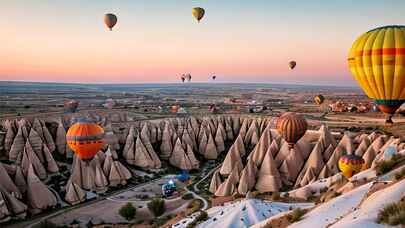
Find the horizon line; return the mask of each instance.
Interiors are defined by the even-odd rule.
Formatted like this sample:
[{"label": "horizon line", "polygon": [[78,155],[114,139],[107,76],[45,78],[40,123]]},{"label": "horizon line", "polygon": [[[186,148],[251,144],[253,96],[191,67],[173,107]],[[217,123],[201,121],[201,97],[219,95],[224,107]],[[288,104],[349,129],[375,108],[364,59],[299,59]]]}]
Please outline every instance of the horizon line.
[{"label": "horizon line", "polygon": [[183,82],[174,82],[176,81],[170,82],[98,82],[100,83],[94,82],[89,83],[87,82],[69,82],[47,81],[37,81],[15,80],[0,80],[0,83],[27,83],[50,84],[61,84],[84,85],[136,85],[157,84],[155,85],[162,84],[262,84],[285,85],[289,85],[312,86],[318,86],[341,87],[356,88],[361,89],[356,85],[337,85],[332,82],[330,84],[324,83],[314,84],[310,84],[307,82],[262,82],[232,81],[233,82],[225,81],[196,81],[181,83]]}]

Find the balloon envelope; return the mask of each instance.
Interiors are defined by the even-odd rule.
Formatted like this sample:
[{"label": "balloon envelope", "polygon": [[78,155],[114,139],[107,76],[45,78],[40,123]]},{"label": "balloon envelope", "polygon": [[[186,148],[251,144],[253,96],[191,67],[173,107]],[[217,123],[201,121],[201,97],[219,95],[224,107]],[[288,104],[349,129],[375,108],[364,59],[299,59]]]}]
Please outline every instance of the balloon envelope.
[{"label": "balloon envelope", "polygon": [[291,147],[304,135],[307,129],[307,123],[304,117],[298,114],[291,112],[286,112],[278,118],[276,125],[277,130],[284,139],[290,146]]},{"label": "balloon envelope", "polygon": [[109,13],[104,15],[104,21],[105,25],[109,28],[110,32],[114,26],[115,26],[117,22],[117,18],[116,15],[112,14],[113,13]]},{"label": "balloon envelope", "polygon": [[296,67],[297,63],[294,61],[290,61],[289,64],[290,69],[294,69]]},{"label": "balloon envelope", "polygon": [[361,35],[353,44],[349,52],[348,63],[350,70],[362,89],[370,99],[374,99],[380,110],[387,114],[386,123],[392,123],[391,116],[405,101],[405,82],[404,78],[405,70],[405,26],[400,26],[394,25],[392,26],[385,26],[371,30]]},{"label": "balloon envelope", "polygon": [[87,120],[80,120],[72,125],[69,129],[66,135],[67,144],[81,160],[91,160],[99,150],[103,147],[104,143],[104,130],[97,124],[91,122]]},{"label": "balloon envelope", "polygon": [[321,105],[324,101],[325,100],[324,96],[319,94],[320,95],[315,96],[314,99],[315,103],[319,105]]},{"label": "balloon envelope", "polygon": [[199,7],[196,7],[192,9],[192,13],[193,17],[197,19],[198,22],[200,22],[200,20],[204,17],[205,13],[205,10],[203,8]]},{"label": "balloon envelope", "polygon": [[360,172],[365,162],[363,158],[356,155],[349,154],[351,155],[344,155],[340,157],[338,164],[339,168],[342,172],[345,177],[348,178],[352,177],[355,174]]}]

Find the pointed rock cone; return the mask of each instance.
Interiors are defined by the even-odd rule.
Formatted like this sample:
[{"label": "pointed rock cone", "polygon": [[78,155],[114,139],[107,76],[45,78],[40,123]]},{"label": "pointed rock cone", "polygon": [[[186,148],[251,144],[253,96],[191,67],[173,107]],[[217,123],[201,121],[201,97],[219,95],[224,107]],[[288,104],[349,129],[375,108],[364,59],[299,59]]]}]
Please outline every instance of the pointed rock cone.
[{"label": "pointed rock cone", "polygon": [[158,168],[156,167],[155,166],[155,162],[151,156],[149,154],[146,148],[140,138],[141,137],[137,137],[136,143],[135,156],[132,164],[145,169]]},{"label": "pointed rock cone", "polygon": [[5,148],[6,152],[10,152],[11,147],[13,143],[14,139],[16,135],[16,133],[13,128],[12,123],[11,121],[7,120],[6,120],[4,124],[6,129],[7,129],[4,141],[4,150]]},{"label": "pointed rock cone", "polygon": [[[126,141],[123,152],[123,156],[125,159],[127,163],[134,165],[135,163],[135,143],[134,138],[133,127],[131,127],[127,138]],[[132,128],[132,132],[131,130]]]},{"label": "pointed rock cone", "polygon": [[23,219],[25,218],[27,209],[27,205],[21,202],[17,199],[11,194],[4,190],[5,189],[0,188],[0,221],[7,221],[8,216],[14,216]]},{"label": "pointed rock cone", "polygon": [[220,173],[223,175],[230,175],[234,168],[237,167],[241,170],[243,167],[242,158],[241,160],[240,151],[241,144],[236,144],[234,143],[231,147],[226,156],[222,165],[220,169]]},{"label": "pointed rock cone", "polygon": [[204,155],[205,154],[208,141],[208,138],[206,133],[205,132],[204,128],[202,128],[201,130],[200,128],[200,132],[198,137],[198,141],[199,147],[198,152],[202,155]]},{"label": "pointed rock cone", "polygon": [[238,186],[238,193],[242,195],[245,195],[255,187],[256,181],[256,176],[258,171],[256,166],[254,162],[251,160],[249,160],[245,168],[242,170],[240,179],[240,183]]},{"label": "pointed rock cone", "polygon": [[172,132],[170,131],[169,124],[170,123],[166,122],[162,135],[162,142],[160,147],[161,153],[160,155],[161,159],[166,160],[168,160],[170,157],[173,150],[171,135]]},{"label": "pointed rock cone", "polygon": [[111,166],[111,171],[110,169],[109,176],[110,186],[125,185],[127,184],[127,180],[131,178],[132,176],[131,172],[123,165],[118,161],[114,161]]},{"label": "pointed rock cone", "polygon": [[216,170],[214,173],[210,183],[209,191],[214,194],[222,183],[220,175],[219,170]]},{"label": "pointed rock cone", "polygon": [[57,150],[59,154],[64,155],[66,154],[66,144],[67,146],[66,137],[66,130],[63,125],[62,122],[62,120],[59,121],[61,122],[59,122],[56,134],[56,150]]},{"label": "pointed rock cone", "polygon": [[196,158],[192,149],[190,145],[187,145],[187,156],[191,162],[193,169],[198,169],[199,167],[199,162]]},{"label": "pointed rock cone", "polygon": [[185,170],[190,170],[194,167],[193,166],[191,162],[185,152],[181,142],[179,138],[178,138],[175,145],[172,155],[169,160],[170,164],[180,169]]},{"label": "pointed rock cone", "polygon": [[300,171],[304,164],[304,161],[301,150],[297,145],[292,149],[291,149],[290,153],[287,157],[283,162],[279,170],[280,175],[282,180],[284,184],[289,185],[293,185]]},{"label": "pointed rock cone", "polygon": [[43,147],[42,145],[44,144],[38,133],[33,129],[32,128],[29,134],[29,138],[28,139],[31,146],[33,150],[36,154],[42,164],[44,164],[45,163],[45,159],[43,154],[42,151]]},{"label": "pointed rock cone", "polygon": [[18,161],[19,156],[21,159],[20,155],[22,152],[24,148],[25,143],[25,139],[23,135],[23,131],[21,126],[20,128],[19,126],[18,131],[11,146],[9,154],[9,160],[18,162],[22,162],[20,161]]},{"label": "pointed rock cone", "polygon": [[206,159],[213,160],[217,159],[218,155],[218,152],[216,146],[214,142],[213,136],[210,133],[208,139],[207,144],[205,150],[204,156]]},{"label": "pointed rock cone", "polygon": [[255,148],[254,148],[252,153],[249,156],[249,160],[251,160],[255,163],[257,167],[260,167],[267,151],[270,146],[270,142],[272,142],[271,136],[269,131],[267,128],[263,133],[258,144],[256,144]]},{"label": "pointed rock cone", "polygon": [[21,165],[24,175],[27,176],[30,165],[32,165],[35,171],[36,175],[41,179],[46,179],[47,175],[45,168],[43,166],[37,156],[34,152],[29,142],[30,141],[27,141],[23,152]]},{"label": "pointed rock cone", "polygon": [[325,165],[324,160],[323,162],[322,148],[323,143],[320,139],[313,149],[311,153],[299,175],[295,183],[295,188],[309,184],[308,180],[312,180],[307,177],[309,171],[307,170],[311,169],[311,171],[314,177],[310,177],[312,178],[316,178],[322,170],[322,169]]},{"label": "pointed rock cone", "polygon": [[57,203],[57,200],[54,194],[50,191],[46,185],[42,183],[36,175],[34,171],[34,169],[32,165],[30,165],[28,170],[27,181],[27,200],[28,204],[31,208],[36,209],[43,210],[48,208],[55,207]]},{"label": "pointed rock cone", "polygon": [[43,150],[42,150],[44,155],[46,167],[48,172],[55,173],[59,172],[59,168],[51,153],[46,145],[47,144],[43,144]]},{"label": "pointed rock cone", "polygon": [[7,172],[3,165],[4,164],[0,162],[0,188],[2,187],[6,191],[11,194],[14,194],[17,198],[21,198],[22,196],[21,192],[20,191],[14,183]]},{"label": "pointed rock cone", "polygon": [[65,201],[72,205],[75,205],[85,201],[86,199],[86,192],[82,189],[76,184],[70,181],[69,181],[66,187],[66,190]]},{"label": "pointed rock cone", "polygon": [[91,162],[92,163],[90,168],[93,169],[94,169],[95,176],[94,183],[96,192],[101,193],[103,193],[107,191],[108,182],[106,177],[102,169],[98,158],[94,158]]},{"label": "pointed rock cone", "polygon": [[233,117],[232,120],[233,118],[232,122],[233,124],[232,126],[234,135],[238,135],[239,134],[240,126],[240,121],[239,117]]},{"label": "pointed rock cone", "polygon": [[233,140],[234,138],[234,136],[232,126],[231,120],[228,118],[230,117],[226,118],[225,119],[225,123],[226,139],[229,140]]},{"label": "pointed rock cone", "polygon": [[220,185],[215,193],[215,196],[228,196],[233,195],[236,189],[236,187],[235,187],[239,180],[239,178],[238,167],[236,166],[233,170],[232,172],[226,180]]},{"label": "pointed rock cone", "polygon": [[334,137],[331,133],[326,125],[322,125],[320,129],[319,130],[320,135],[320,139],[324,148],[326,148],[330,145],[332,145],[334,147],[338,146],[337,145],[336,139]]},{"label": "pointed rock cone", "polygon": [[361,140],[361,141],[355,152],[355,155],[362,157],[368,148],[371,144],[371,142],[369,138],[367,137],[363,137]]},{"label": "pointed rock cone", "polygon": [[24,174],[23,173],[21,166],[17,166],[16,169],[15,175],[14,182],[20,191],[20,192],[24,194],[25,193],[27,189],[27,185]]},{"label": "pointed rock cone", "polygon": [[386,140],[386,136],[382,135],[383,136],[380,136],[372,142],[372,143],[369,147],[364,154],[362,158],[363,158],[365,162],[364,164],[364,168],[370,168],[373,161],[379,152],[381,147],[383,147],[384,144]]},{"label": "pointed rock cone", "polygon": [[[338,163],[339,160],[342,155],[347,154],[351,154],[353,151],[353,146],[351,138],[347,135],[345,134],[341,140],[336,147],[334,151],[326,164],[328,171],[328,175],[333,175],[339,172]],[[324,171],[320,173],[325,173],[325,171]]]},{"label": "pointed rock cone", "polygon": [[245,144],[250,145],[256,145],[257,141],[259,138],[259,131],[256,118],[255,120],[254,118],[248,130],[244,139]]},{"label": "pointed rock cone", "polygon": [[269,148],[266,153],[259,171],[257,175],[258,175],[258,177],[255,188],[261,193],[266,192],[278,192],[281,187],[281,177],[279,172],[277,169],[276,164],[273,158],[272,152],[271,152],[270,148]]},{"label": "pointed rock cone", "polygon": [[216,143],[218,153],[221,153],[226,150],[225,149],[224,136],[223,136],[221,131],[219,129],[216,131],[215,138],[215,145]]}]

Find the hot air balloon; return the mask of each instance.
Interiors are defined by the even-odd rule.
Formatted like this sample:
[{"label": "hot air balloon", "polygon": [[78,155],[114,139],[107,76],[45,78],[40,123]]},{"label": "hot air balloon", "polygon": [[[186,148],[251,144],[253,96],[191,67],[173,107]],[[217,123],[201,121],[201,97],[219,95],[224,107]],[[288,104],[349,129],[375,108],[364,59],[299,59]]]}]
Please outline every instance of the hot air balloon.
[{"label": "hot air balloon", "polygon": [[186,79],[184,73],[181,77],[182,82],[184,83],[185,79]]},{"label": "hot air balloon", "polygon": [[66,135],[66,139],[69,146],[79,158],[85,161],[91,160],[99,150],[103,147],[104,143],[104,130],[98,125],[88,120],[84,119],[80,119],[74,124],[70,127]]},{"label": "hot air balloon", "polygon": [[174,105],[170,107],[170,112],[173,113],[177,113],[179,108],[179,106],[175,105]]},{"label": "hot air balloon", "polygon": [[65,112],[71,113],[75,113],[78,107],[79,103],[78,101],[74,100],[69,100],[64,102],[64,108]]},{"label": "hot air balloon", "polygon": [[342,172],[344,177],[348,178],[352,177],[355,174],[360,172],[365,162],[363,158],[359,156],[351,154],[349,155],[344,155],[340,157],[338,164],[339,168]]},{"label": "hot air balloon", "polygon": [[115,103],[113,99],[110,98],[106,100],[104,106],[105,107],[108,109],[110,109],[110,110],[114,107]]},{"label": "hot air balloon", "polygon": [[377,28],[369,31],[360,36],[353,44],[348,57],[348,63],[350,70],[354,77],[358,82],[360,86],[369,98],[374,99],[380,110],[386,114],[386,124],[392,124],[392,116],[395,112],[405,101],[405,78],[405,26],[398,26],[394,25]]},{"label": "hot air balloon", "polygon": [[294,69],[295,68],[297,63],[295,62],[297,61],[290,61],[289,64],[290,69]]},{"label": "hot air balloon", "polygon": [[196,18],[199,23],[200,21],[204,16],[205,14],[205,10],[204,9],[199,7],[196,7],[192,9],[192,15]]},{"label": "hot air balloon", "polygon": [[111,13],[108,13],[104,15],[104,21],[105,25],[109,28],[110,31],[112,31],[112,28],[116,25],[117,21],[117,19],[116,15],[115,15]]},{"label": "hot air balloon", "polygon": [[314,102],[319,105],[321,105],[324,101],[325,99],[323,95],[320,94],[314,97]]},{"label": "hot air balloon", "polygon": [[187,73],[189,74],[186,74],[186,78],[188,82],[190,82],[192,78],[191,74]]},{"label": "hot air balloon", "polygon": [[212,76],[212,79],[215,80],[216,80],[216,76]]},{"label": "hot air balloon", "polygon": [[289,145],[291,149],[297,141],[304,135],[307,129],[307,123],[304,117],[298,114],[291,112],[286,112],[278,118],[276,125],[276,127],[279,133]]}]

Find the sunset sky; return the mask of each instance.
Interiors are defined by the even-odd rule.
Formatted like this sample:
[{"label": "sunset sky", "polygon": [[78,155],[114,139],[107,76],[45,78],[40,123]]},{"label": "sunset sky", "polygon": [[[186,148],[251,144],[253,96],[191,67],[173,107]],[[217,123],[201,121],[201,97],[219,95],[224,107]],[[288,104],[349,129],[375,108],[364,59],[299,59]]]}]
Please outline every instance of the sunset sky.
[{"label": "sunset sky", "polygon": [[[2,11],[0,43],[0,80],[41,81],[95,83],[142,83],[177,82],[181,73],[190,72],[195,81],[205,82],[213,74],[217,75],[220,82],[251,82],[356,85],[347,68],[347,53],[353,42],[360,34],[378,26],[393,24],[405,24],[405,1],[401,0],[225,0],[71,0],[1,0],[0,7]],[[118,23],[111,33],[103,23],[103,15],[110,12],[118,15]],[[191,9],[197,5],[206,9],[206,16],[199,25],[191,16]],[[289,60],[295,60],[299,63],[294,71],[289,70],[288,65]]]}]

